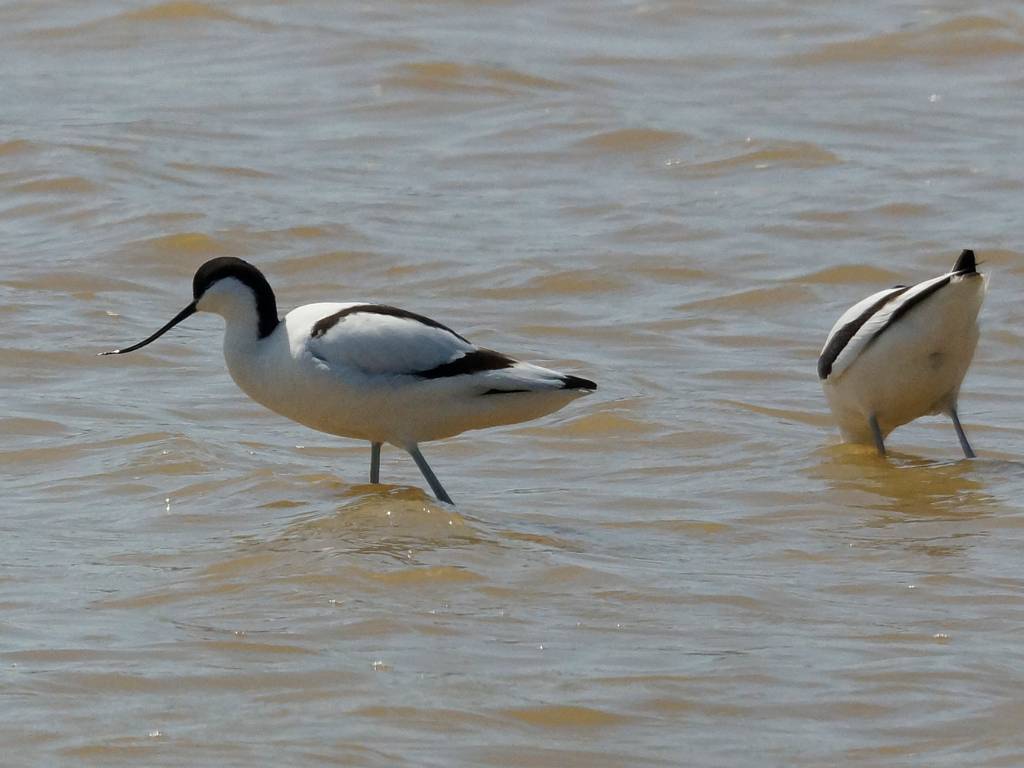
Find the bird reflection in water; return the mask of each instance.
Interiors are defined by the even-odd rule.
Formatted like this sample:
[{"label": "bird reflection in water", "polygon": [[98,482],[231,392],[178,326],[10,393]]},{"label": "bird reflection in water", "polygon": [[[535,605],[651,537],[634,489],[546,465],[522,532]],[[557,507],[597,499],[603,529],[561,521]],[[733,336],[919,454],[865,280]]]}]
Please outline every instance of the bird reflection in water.
[{"label": "bird reflection in water", "polygon": [[1008,469],[1024,478],[1024,464],[986,459],[943,461],[931,460],[904,453],[890,453],[888,461],[882,461],[870,447],[843,444],[826,447],[817,452],[820,461],[809,471],[810,475],[826,482],[831,503],[849,510],[867,510],[878,514],[855,520],[857,545],[882,545],[894,543],[888,536],[880,537],[877,530],[917,523],[912,538],[907,538],[908,529],[902,528],[899,544],[914,548],[924,547],[929,554],[951,554],[963,551],[966,537],[985,535],[988,526],[977,522],[998,514],[1003,503],[987,490],[986,476],[994,471],[1004,476]]}]

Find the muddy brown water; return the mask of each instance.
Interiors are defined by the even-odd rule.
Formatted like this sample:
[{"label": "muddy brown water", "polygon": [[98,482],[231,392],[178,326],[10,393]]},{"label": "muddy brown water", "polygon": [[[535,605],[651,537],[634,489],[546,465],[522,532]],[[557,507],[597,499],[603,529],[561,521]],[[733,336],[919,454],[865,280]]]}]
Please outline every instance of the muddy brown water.
[{"label": "muddy brown water", "polygon": [[[5,765],[704,766],[1024,765],[1024,576],[1021,216],[1024,18],[1010,2],[971,11],[954,2],[819,6],[793,2],[404,2],[57,2],[0,2],[0,478],[0,737]],[[384,300],[435,317],[484,345],[598,380],[599,392],[542,421],[463,436],[424,448],[458,507],[436,505],[407,456],[385,449],[381,488],[367,484],[368,447],[303,429],[253,405],[231,383],[220,355],[220,320],[199,315],[143,353],[99,359],[95,352],[142,339],[187,303],[195,266],[220,254],[244,256],[267,271],[283,308],[319,300]],[[947,421],[928,418],[893,433],[889,461],[839,444],[815,376],[815,357],[836,316],[868,292],[945,271],[963,247],[974,247],[992,276],[977,359],[963,389],[960,412],[980,459],[965,462]]]}]

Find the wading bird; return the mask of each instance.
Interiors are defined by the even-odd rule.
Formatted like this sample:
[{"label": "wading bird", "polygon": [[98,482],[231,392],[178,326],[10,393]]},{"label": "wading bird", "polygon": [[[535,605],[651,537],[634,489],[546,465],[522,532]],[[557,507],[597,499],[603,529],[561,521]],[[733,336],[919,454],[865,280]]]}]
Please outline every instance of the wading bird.
[{"label": "wading bird", "polygon": [[975,456],[958,418],[957,403],[960,387],[971,362],[979,336],[977,318],[986,293],[987,278],[977,271],[974,251],[964,249],[950,272],[912,286],[899,285],[869,296],[845,312],[831,330],[818,360],[818,372],[828,401],[845,441],[874,444],[880,455],[885,455],[884,438],[894,429],[923,415],[945,413],[951,418],[966,458]]},{"label": "wading bird", "polygon": [[224,355],[231,377],[247,395],[270,410],[321,432],[371,442],[370,483],[379,483],[380,448],[385,442],[408,451],[439,500],[453,503],[419,450],[419,443],[453,436],[467,430],[521,422],[556,411],[569,402],[596,389],[595,382],[515,360],[504,354],[476,346],[443,324],[397,307],[368,303],[319,303],[300,306],[279,319],[274,290],[255,266],[235,257],[219,257],[204,263],[193,278],[193,301],[153,335],[132,346],[99,354],[123,354],[144,347],[195,312],[212,312],[225,318]]}]

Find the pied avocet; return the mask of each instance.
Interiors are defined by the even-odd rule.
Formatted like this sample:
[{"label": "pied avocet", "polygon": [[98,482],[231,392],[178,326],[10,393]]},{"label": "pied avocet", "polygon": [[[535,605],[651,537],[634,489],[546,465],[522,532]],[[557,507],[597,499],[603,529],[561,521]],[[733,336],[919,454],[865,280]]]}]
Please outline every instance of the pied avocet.
[{"label": "pied avocet", "polygon": [[167,324],[138,344],[101,354],[122,354],[144,347],[195,312],[212,312],[225,318],[224,355],[231,377],[246,394],[272,411],[319,431],[371,442],[370,482],[379,483],[380,446],[386,442],[409,452],[439,500],[453,503],[417,447],[423,442],[449,437],[467,430],[521,422],[556,411],[569,402],[596,389],[593,381],[518,361],[502,353],[476,346],[452,329],[426,317],[395,307],[371,303],[318,303],[301,306],[279,319],[274,292],[263,274],[254,266],[235,257],[218,257],[200,266],[193,279],[193,300]]},{"label": "pied avocet", "polygon": [[960,423],[957,410],[959,389],[971,362],[979,336],[977,318],[986,293],[987,278],[977,271],[974,251],[964,249],[950,272],[912,286],[899,285],[869,296],[846,311],[831,330],[818,360],[818,373],[831,408],[845,441],[874,444],[881,455],[885,454],[884,438],[894,429],[926,414],[945,413],[951,417],[965,457],[975,456]]}]

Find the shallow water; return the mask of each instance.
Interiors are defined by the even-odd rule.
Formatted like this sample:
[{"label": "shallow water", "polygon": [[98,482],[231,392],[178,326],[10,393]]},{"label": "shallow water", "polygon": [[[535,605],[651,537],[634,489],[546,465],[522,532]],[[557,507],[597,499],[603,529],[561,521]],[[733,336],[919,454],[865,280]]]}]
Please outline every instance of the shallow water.
[{"label": "shallow water", "polygon": [[[1021,766],[1024,491],[1020,242],[1024,17],[1007,2],[974,13],[953,2],[823,7],[791,2],[528,3],[34,2],[0,2],[0,260],[0,455],[4,501],[0,524],[0,742],[10,765],[707,766],[890,765]],[[198,315],[147,350],[121,359],[94,353],[146,337],[189,301],[191,273],[206,257],[241,255],[266,269],[284,308],[317,300],[381,300],[436,317],[482,344],[598,380],[599,392],[541,421],[430,444],[424,451],[459,506],[437,506],[409,458],[385,448],[381,487],[367,485],[368,447],[309,431],[260,409],[235,389],[223,366],[218,318]],[[972,246],[992,276],[978,353],[961,397],[961,416],[981,458],[964,462],[950,424],[932,417],[893,433],[889,461],[838,443],[814,371],[818,349],[839,312],[874,289],[936,275]]]}]

